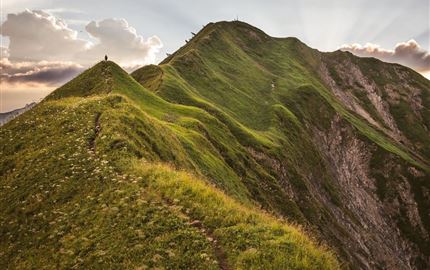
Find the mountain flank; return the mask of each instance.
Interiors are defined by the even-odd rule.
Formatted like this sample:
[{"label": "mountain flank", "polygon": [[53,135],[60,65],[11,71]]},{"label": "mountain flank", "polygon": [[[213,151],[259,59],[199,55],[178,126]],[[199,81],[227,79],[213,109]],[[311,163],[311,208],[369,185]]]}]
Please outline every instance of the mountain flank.
[{"label": "mountain flank", "polygon": [[0,174],[2,183],[0,203],[1,265],[6,268],[76,268],[255,269],[423,269],[430,267],[430,204],[430,81],[408,68],[370,58],[360,58],[346,52],[323,53],[309,47],[295,38],[274,38],[245,23],[236,21],[209,23],[181,48],[159,64],[142,67],[129,75],[112,61],[100,62],[54,92],[34,108],[3,126],[0,131]]}]

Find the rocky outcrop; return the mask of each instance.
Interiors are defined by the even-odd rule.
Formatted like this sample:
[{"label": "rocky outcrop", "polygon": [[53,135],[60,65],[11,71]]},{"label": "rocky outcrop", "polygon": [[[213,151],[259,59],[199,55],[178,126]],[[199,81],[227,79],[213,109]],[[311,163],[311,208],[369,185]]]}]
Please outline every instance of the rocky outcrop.
[{"label": "rocky outcrop", "polygon": [[[428,173],[419,168],[404,163],[395,155],[375,143],[363,138],[341,115],[337,114],[332,120],[330,128],[326,130],[313,128],[314,140],[324,158],[326,165],[338,187],[343,205],[346,209],[336,208],[331,209],[338,222],[348,233],[348,238],[339,241],[355,243],[348,246],[355,260],[361,262],[358,268],[369,269],[381,268],[388,269],[420,269],[430,262],[426,249],[420,242],[429,240],[429,232],[424,223],[424,217],[421,209],[424,204],[417,199],[417,192],[425,192],[425,186],[411,188],[411,183],[421,183]],[[351,55],[336,52],[337,58],[323,58],[319,71],[320,77],[326,86],[347,109],[363,118],[381,132],[387,135],[398,145],[406,145],[412,149],[419,149],[420,144],[411,139],[411,134],[405,134],[405,129],[398,126],[398,115],[393,115],[393,107],[405,101],[417,119],[423,119],[423,109],[422,90],[408,82],[407,69],[390,66],[395,72],[383,71],[378,79],[390,78],[386,82],[377,81],[366,73]],[[399,80],[404,83],[398,85]]]},{"label": "rocky outcrop", "polygon": [[[332,212],[340,225],[348,231],[349,241],[354,244],[349,245],[356,260],[367,269],[373,269],[383,267],[390,269],[412,269],[415,256],[419,254],[417,246],[405,237],[397,226],[398,208],[395,201],[391,203],[381,201],[377,194],[376,179],[371,176],[370,163],[373,153],[378,146],[374,145],[370,148],[367,143],[359,139],[349,125],[336,115],[332,122],[331,128],[325,131],[315,130],[315,141],[324,157],[328,168],[331,172],[336,183],[339,188],[344,208],[332,208]],[[398,189],[396,193],[408,200],[408,211],[416,222],[420,223],[417,207],[413,199],[413,195],[408,188],[408,181],[402,175],[398,175]]]},{"label": "rocky outcrop", "polygon": [[[397,141],[405,141],[406,138],[398,128],[396,122],[390,112],[390,107],[388,103],[382,96],[383,93],[377,87],[375,83],[364,76],[359,67],[347,58],[330,67],[332,73],[336,73],[336,79],[329,71],[326,64],[321,65],[320,71],[320,75],[323,80],[329,87],[335,95],[347,108],[361,116],[373,125]],[[373,110],[373,114],[367,109],[363,107],[363,103]],[[363,96],[365,100],[358,98],[356,95]]]}]

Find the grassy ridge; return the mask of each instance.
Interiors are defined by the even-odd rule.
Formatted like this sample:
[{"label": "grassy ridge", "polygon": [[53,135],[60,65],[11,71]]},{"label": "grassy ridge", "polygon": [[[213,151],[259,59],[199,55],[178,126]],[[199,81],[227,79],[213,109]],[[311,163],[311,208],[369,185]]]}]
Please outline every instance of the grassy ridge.
[{"label": "grassy ridge", "polygon": [[[123,97],[118,95],[102,95],[86,98],[67,98],[45,101],[33,110],[8,124],[0,132],[2,140],[12,142],[1,146],[2,187],[0,232],[3,239],[0,244],[2,256],[1,267],[25,269],[37,267],[53,269],[78,267],[83,268],[151,268],[162,267],[168,269],[218,269],[222,263],[232,268],[255,269],[271,268],[276,269],[334,269],[339,267],[331,253],[317,246],[298,229],[257,210],[252,206],[244,206],[211,186],[205,181],[163,165],[152,165],[163,154],[153,145],[139,145],[143,155],[139,158],[136,152],[138,142],[131,133],[117,133],[130,123],[124,120],[132,116],[135,123],[145,123],[147,133],[152,129],[158,134],[167,134],[162,138],[152,138],[158,140],[175,140],[168,135],[169,131],[156,120],[152,120]],[[102,131],[96,132],[96,114]],[[178,164],[183,157],[177,156]],[[91,147],[94,139],[96,148]]]},{"label": "grassy ridge", "polygon": [[[174,200],[178,208],[182,209],[195,219],[200,220],[209,231],[213,231],[213,235],[219,240],[227,255],[229,265],[233,265],[240,269],[333,269],[338,267],[337,263],[329,254],[314,248],[313,244],[305,237],[301,231],[294,227],[283,225],[273,218],[256,210],[249,209],[238,204],[217,190],[208,187],[203,182],[195,180],[192,176],[182,173],[176,173],[163,166],[143,165],[139,162],[135,162],[133,166],[139,175],[144,175],[148,186],[160,191],[163,197]],[[291,260],[291,258],[302,258],[299,260]]]},{"label": "grassy ridge", "polygon": [[[429,170],[429,165],[417,159],[405,148],[399,145],[384,134],[369,125],[367,121],[347,110],[319,80],[314,70],[320,62],[317,52],[309,48],[295,38],[279,39],[271,38],[259,30],[241,22],[227,23],[227,22],[208,26],[175,55],[167,59],[161,67],[163,71],[163,83],[158,88],[158,95],[172,102],[200,107],[212,113],[222,114],[220,121],[225,122],[225,118],[233,118],[252,133],[258,133],[260,142],[252,141],[252,145],[265,143],[261,140],[271,141],[271,132],[257,132],[266,131],[271,128],[273,113],[273,105],[286,102],[295,94],[302,95],[301,90],[311,89],[320,95],[335,111],[343,116],[365,136],[387,150],[401,157],[416,166]],[[301,111],[297,111],[306,121],[319,118],[310,106]],[[419,125],[418,127],[420,136],[410,136],[425,139]],[[147,68],[143,68],[132,74],[136,79],[138,72],[142,72]],[[289,102],[286,106],[296,106]],[[240,137],[239,141],[247,142]],[[232,131],[236,128],[229,126]],[[414,132],[409,130],[407,134]]]},{"label": "grassy ridge", "polygon": [[[319,188],[318,193],[345,212],[352,216],[343,206],[341,187],[335,185],[331,175],[312,136],[316,128],[321,131],[329,130],[335,115],[339,115],[345,125],[352,127],[354,133],[372,149],[381,150],[383,154],[374,156],[380,159],[375,163],[382,164],[393,157],[405,167],[412,166],[426,173],[430,171],[430,160],[426,157],[427,135],[422,131],[428,129],[424,120],[428,118],[428,81],[416,77],[416,73],[410,71],[407,76],[411,85],[416,84],[423,90],[421,97],[424,107],[420,117],[405,102],[390,105],[390,109],[399,128],[413,143],[416,148],[390,138],[385,131],[374,127],[367,120],[346,108],[321,79],[320,67],[327,63],[325,58],[334,58],[332,76],[344,89],[347,85],[347,77],[336,78],[335,64],[348,60],[358,64],[364,75],[381,90],[389,81],[394,86],[403,83],[395,80],[397,65],[384,64],[370,59],[360,59],[349,54],[340,52],[324,55],[293,38],[272,38],[256,28],[241,22],[221,22],[206,26],[182,48],[161,63],[162,76],[158,78],[157,95],[170,102],[200,108],[218,119],[231,133],[243,148],[236,148],[240,154],[261,165],[256,173],[254,163],[244,163],[245,171],[255,173],[258,180],[251,180],[250,173],[240,178],[250,192],[252,198],[267,208],[305,224],[310,224],[326,234],[326,239],[338,239],[338,232],[348,235],[312,195],[315,182]],[[286,187],[293,190],[298,197],[292,204],[285,207]],[[357,96],[358,100],[365,104],[369,114],[382,121],[370,102]],[[263,179],[271,187],[260,193],[253,191],[252,187]],[[385,172],[387,184],[394,185],[397,172]],[[414,192],[419,199],[425,187],[424,180]],[[144,67],[131,75],[138,80],[138,72],[149,73],[151,68]],[[427,203],[418,199],[418,209],[424,209]],[[268,192],[274,195],[269,201],[264,194]],[[401,96],[408,100],[406,87]],[[344,245],[334,240],[333,245]],[[328,226],[336,228],[334,233]],[[275,196],[277,190],[283,191]],[[420,217],[426,221],[425,214]],[[406,122],[413,127],[407,128]]]},{"label": "grassy ridge", "polygon": [[[314,131],[329,131],[335,116],[340,116],[359,138],[379,153],[370,162],[379,169],[393,155],[402,169],[412,166],[422,170],[427,170],[427,159],[416,157],[416,152],[393,140],[345,107],[318,77],[318,68],[322,61],[319,53],[293,38],[281,39],[269,37],[261,31],[241,22],[209,24],[182,48],[157,66],[146,66],[130,75],[110,60],[101,62],[54,92],[33,110],[2,127],[0,134],[1,141],[0,174],[2,181],[0,204],[0,232],[3,240],[0,244],[1,266],[12,268],[46,267],[51,268],[89,268],[246,269],[338,269],[339,265],[332,253],[280,217],[305,225],[312,234],[324,239],[347,260],[354,262],[354,257],[341,241],[349,238],[349,232],[340,226],[330,207],[354,220],[353,216],[342,202],[343,191],[337,186],[314,137]],[[388,198],[390,181],[379,177],[378,192]],[[427,205],[424,200],[418,200],[418,209],[423,216]],[[413,185],[419,198],[423,197],[420,182]],[[421,126],[407,134],[422,134],[425,128]],[[411,112],[400,103],[396,113]],[[402,220],[402,226],[407,232],[410,226]]]}]

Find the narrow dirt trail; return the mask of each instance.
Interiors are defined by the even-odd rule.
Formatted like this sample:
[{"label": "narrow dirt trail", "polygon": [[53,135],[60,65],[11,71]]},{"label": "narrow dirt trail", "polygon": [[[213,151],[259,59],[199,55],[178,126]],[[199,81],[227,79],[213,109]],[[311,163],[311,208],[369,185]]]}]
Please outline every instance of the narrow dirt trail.
[{"label": "narrow dirt trail", "polygon": [[109,94],[112,92],[113,88],[113,78],[112,71],[110,66],[106,65],[107,66],[104,66],[102,71],[101,74],[104,79],[104,83],[106,88],[106,93]]},{"label": "narrow dirt trail", "polygon": [[225,252],[221,246],[219,244],[213,233],[206,228],[204,226],[199,220],[195,220],[190,223],[190,225],[196,228],[206,236],[206,237],[210,242],[214,251],[214,254],[217,260],[219,266],[221,270],[227,270],[231,269],[228,266],[227,260],[227,256]]},{"label": "narrow dirt trail", "polygon": [[170,207],[181,216],[185,219],[190,221],[188,224],[193,227],[200,231],[212,245],[213,252],[219,267],[222,270],[228,270],[232,269],[228,266],[227,254],[223,248],[219,243],[212,231],[207,228],[200,220],[194,219],[187,214],[187,213],[182,210],[178,210],[173,202],[169,199],[164,198],[163,201]]}]

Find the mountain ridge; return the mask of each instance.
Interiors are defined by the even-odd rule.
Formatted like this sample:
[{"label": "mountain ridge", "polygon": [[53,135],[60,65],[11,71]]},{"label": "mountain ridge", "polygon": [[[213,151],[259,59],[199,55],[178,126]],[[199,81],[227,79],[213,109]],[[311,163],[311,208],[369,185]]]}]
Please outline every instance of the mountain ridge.
[{"label": "mountain ridge", "polygon": [[[16,151],[16,145],[3,145],[2,152],[8,159],[2,159],[2,176],[8,185],[1,187],[10,194],[1,199],[2,205],[23,197],[28,198],[17,203],[22,207],[15,209],[15,202],[1,212],[9,223],[1,223],[2,233],[20,246],[10,243],[7,249],[1,249],[6,259],[1,265],[10,268],[25,268],[40,265],[47,267],[81,267],[100,265],[112,267],[136,265],[142,267],[164,266],[169,268],[186,267],[196,268],[227,269],[232,256],[237,258],[232,263],[245,267],[255,264],[260,265],[297,268],[337,268],[337,263],[329,252],[321,248],[314,249],[314,244],[294,227],[283,225],[260,210],[251,210],[254,206],[248,202],[246,207],[230,199],[204,181],[165,165],[149,164],[143,159],[130,160],[126,150],[120,160],[115,159],[129,146],[133,152],[132,146],[114,135],[125,129],[112,123],[132,116],[138,125],[145,124],[146,133],[157,126],[158,121],[140,111],[126,96],[112,92],[106,93],[82,97],[77,97],[72,93],[60,98],[54,95],[46,99],[36,108],[12,123],[1,134],[10,136],[9,130],[26,128],[26,130],[39,129],[37,137],[28,132],[23,139],[36,147],[34,159],[30,149]],[[120,243],[122,248],[134,250],[131,254],[125,250],[121,252],[102,240],[105,234],[128,238],[122,232],[135,235],[149,247],[144,248],[130,239],[123,242],[110,238],[106,240]],[[38,163],[41,158],[47,163],[34,171],[25,165],[10,162],[18,155],[23,163]],[[42,248],[35,249],[26,238],[31,236],[18,234],[22,227],[40,236],[32,239]],[[255,246],[257,243],[242,242],[241,234],[251,234],[263,250],[252,248],[243,251],[243,246]],[[229,260],[212,249],[219,250],[218,240],[229,253]],[[40,177],[36,185],[25,187],[28,183],[19,181],[27,178]],[[293,252],[281,248],[270,241],[294,245]],[[55,240],[62,244],[58,252],[47,252],[51,246],[57,249]],[[84,243],[96,243],[103,246],[93,250]],[[142,218],[133,218],[133,227],[128,226],[132,214]],[[62,143],[52,143],[44,138],[55,138]],[[71,227],[66,217],[70,214],[74,217]],[[153,150],[160,156],[164,153],[154,145]],[[191,246],[191,252],[184,249],[185,245]],[[41,120],[33,115],[46,115]],[[33,254],[38,254],[38,259],[31,259]],[[267,258],[257,258],[263,253]],[[126,207],[124,200],[133,207]],[[154,222],[160,223],[152,229]],[[64,169],[58,171],[57,165]],[[121,164],[123,159],[128,164]],[[152,133],[153,138],[159,137]]]},{"label": "mountain ridge", "polygon": [[[54,182],[53,194],[66,177],[87,183],[89,188],[68,184],[56,204],[76,214],[80,208],[89,209],[78,215],[78,221],[86,224],[101,211],[109,211],[113,220],[133,222],[137,228],[149,223],[138,223],[136,218],[114,214],[115,207],[131,213],[122,201],[129,200],[147,189],[151,201],[171,213],[165,221],[186,217],[197,220],[183,223],[192,237],[217,238],[218,245],[206,241],[203,262],[209,256],[214,268],[257,268],[330,269],[340,267],[330,255],[298,234],[293,235],[294,249],[304,260],[291,260],[290,253],[279,249],[287,239],[277,237],[276,227],[285,219],[306,227],[306,231],[333,249],[344,268],[359,269],[385,268],[418,269],[429,265],[429,248],[426,242],[430,226],[428,214],[429,156],[427,148],[429,120],[429,81],[402,67],[359,58],[343,52],[322,53],[310,48],[295,38],[273,38],[243,22],[223,22],[208,25],[185,45],[158,65],[146,66],[129,75],[112,62],[101,62],[54,92],[34,109],[1,128],[1,139],[12,138],[12,145],[2,145],[1,173],[9,187],[23,187],[41,176]],[[177,239],[174,254],[184,254],[185,261],[166,254],[154,253],[159,247],[146,250],[153,257],[130,253],[118,254],[107,246],[109,255],[119,259],[106,265],[122,265],[128,258],[135,267],[141,260],[147,267],[196,267],[202,260],[180,250],[185,240],[177,228],[170,228]],[[3,232],[18,238],[18,244],[29,245],[19,234],[18,225],[37,218],[14,213],[15,198],[25,198],[30,195],[13,188],[12,195],[5,196],[0,202],[5,208],[1,216],[12,224]],[[68,230],[65,237],[54,233],[53,239],[61,240],[63,249],[72,251],[82,262],[66,259],[65,265],[91,266],[103,248],[88,249],[67,238],[76,234],[84,237],[80,230]],[[253,217],[235,219],[232,229],[229,214],[242,207],[270,212],[275,219],[274,227],[263,227],[264,217],[256,224]],[[213,194],[211,185],[236,202],[234,209],[229,208],[230,203],[220,203],[223,215],[213,211],[205,215],[203,209],[214,209],[203,194]],[[53,153],[67,153],[67,158],[47,158],[44,171],[36,174],[23,167],[23,162],[42,165],[41,156],[48,157],[45,148],[56,149]],[[103,243],[93,222],[92,237],[85,236],[90,246]],[[26,130],[45,134],[34,139],[19,139],[27,134]],[[92,204],[93,190],[100,190],[105,197]],[[16,263],[25,257],[2,250]],[[65,141],[64,145],[47,141],[46,134]],[[134,239],[122,235],[120,244],[127,247]],[[60,229],[47,221],[40,228]],[[184,170],[192,176],[179,176],[174,170]],[[56,164],[68,173],[64,175],[52,168]],[[118,197],[110,198],[109,191],[119,189]],[[158,211],[146,205],[138,211]],[[75,202],[83,201],[85,206],[69,204],[68,200]],[[39,203],[39,210],[48,209],[48,204]],[[42,121],[40,115],[49,117],[51,124]],[[411,123],[417,123],[412,132],[407,130]],[[30,253],[35,251],[30,244],[25,250]],[[38,189],[35,183],[24,189]],[[288,237],[288,228],[279,233]],[[134,235],[134,229],[121,228]],[[41,147],[33,149],[30,142]],[[120,236],[122,232],[114,230],[114,234]],[[399,113],[408,116],[403,120]],[[201,186],[198,192],[193,185]]]},{"label": "mountain ridge", "polygon": [[[417,116],[420,117],[410,124],[422,130],[428,130],[429,122],[418,119],[426,119],[429,113],[428,110],[429,105],[428,100],[425,96],[429,85],[427,80],[412,70],[396,64],[391,64],[370,58],[360,58],[346,52],[321,53],[315,50],[308,48],[296,39],[287,40],[294,45],[289,47],[289,44],[278,45],[291,52],[289,57],[299,56],[299,59],[291,63],[294,68],[305,69],[302,74],[306,73],[306,69],[311,69],[311,73],[313,77],[317,77],[317,82],[315,84],[316,89],[322,89],[315,91],[313,86],[306,88],[297,88],[300,89],[308,89],[306,95],[315,95],[310,92],[318,92],[318,96],[322,96],[325,103],[329,103],[329,106],[336,109],[348,122],[353,124],[354,128],[359,130],[360,136],[364,135],[369,140],[376,143],[390,153],[394,153],[411,164],[419,167],[423,170],[428,172],[428,158],[423,157],[421,152],[419,154],[417,149],[411,149],[411,143],[401,134],[402,138],[393,136],[407,132],[407,128],[403,127],[402,131],[395,126],[394,117],[390,117],[392,108],[396,108],[395,104],[388,104],[382,99],[383,106],[379,107],[377,102],[371,102],[372,99],[376,100],[386,92],[384,79],[388,81],[392,80],[400,85],[399,76],[412,76],[419,83],[421,90],[418,90],[405,82],[405,87],[401,90],[406,92],[393,93],[396,95],[405,95],[404,93],[421,91],[424,96],[422,100],[423,104],[416,104],[417,108],[422,107],[421,112]],[[163,89],[158,88],[157,94],[173,102],[178,102],[182,104],[192,104],[210,111],[215,110],[207,107],[206,103],[201,104],[201,89],[211,89],[214,80],[203,86],[201,84],[202,80],[198,78],[192,78],[190,72],[188,76],[187,70],[191,70],[195,73],[200,71],[200,76],[204,77],[209,76],[216,67],[211,66],[210,70],[206,73],[198,69],[202,67],[208,66],[208,59],[211,59],[211,64],[217,61],[222,62],[224,56],[216,53],[219,52],[226,53],[221,49],[214,51],[210,50],[216,46],[215,41],[229,39],[229,41],[223,43],[234,44],[235,37],[241,34],[228,32],[238,23],[232,22],[230,28],[222,29],[217,28],[217,34],[209,33],[205,33],[206,36],[212,34],[218,37],[222,35],[222,38],[215,39],[210,45],[206,46],[199,44],[200,51],[196,49],[195,44],[191,44],[191,49],[187,48],[183,54],[173,54],[170,58],[174,57],[175,61],[168,66],[164,61],[159,67],[166,66],[164,73],[166,78],[166,74],[174,65],[173,77],[176,72],[181,72],[181,68],[184,70],[181,75],[186,74],[189,78],[198,82],[199,93],[196,94],[200,97],[196,100],[193,98],[189,99],[190,95],[189,89],[184,93],[187,98],[178,98],[178,89],[182,87],[176,87],[175,90],[170,90],[166,87],[163,94]],[[341,89],[336,89],[336,85],[331,84],[331,81],[342,80],[347,80],[345,75],[336,79],[336,72],[338,67],[330,64],[328,58],[338,59],[336,63],[340,63],[344,62],[350,65],[358,61],[364,69],[356,74],[354,78],[356,82],[348,82],[346,85],[352,90],[345,91]],[[248,33],[251,39],[251,45],[244,43],[240,43],[240,50],[231,49],[234,53],[228,59],[237,65],[235,58],[240,60],[241,50],[250,51],[249,46],[256,46],[259,42],[252,39],[256,36],[248,32],[254,30],[250,27],[249,31],[242,31],[242,33]],[[373,64],[392,70],[392,74],[384,75],[378,71],[373,74],[368,72],[368,66]],[[376,189],[383,197],[387,175],[383,177],[377,173]],[[264,63],[265,59],[261,59],[264,50],[258,52],[258,48],[253,48],[257,53],[252,52],[254,55],[249,64],[240,67],[255,66],[255,58],[259,58],[259,64]],[[278,70],[283,70],[274,62],[265,64],[277,66],[268,76],[270,76],[264,84],[269,85],[276,77]],[[429,139],[425,132],[419,131],[422,135],[414,137],[425,140],[418,144],[420,148],[429,144],[424,142]],[[377,122],[372,120],[369,115],[380,117],[389,117],[383,120],[386,122],[378,126]],[[418,109],[409,109],[405,108],[408,115],[414,118]],[[426,219],[426,214],[422,206],[420,211],[422,218]],[[220,103],[224,106],[226,103],[224,100],[231,98],[225,95]],[[320,115],[316,112],[312,117],[308,118],[321,119]],[[222,69],[228,70],[231,68],[223,64],[230,62],[226,61],[222,64]],[[246,74],[240,73],[239,78],[243,79],[248,78]],[[203,50],[210,52],[205,55],[203,59],[201,55]],[[297,105],[288,101],[289,106],[297,107]],[[282,60],[282,54],[278,56],[276,61]],[[297,73],[291,80],[299,78]],[[256,100],[266,100],[263,98],[255,97]],[[256,74],[255,71],[249,71],[248,74]],[[234,84],[234,79],[228,82],[228,84]],[[249,107],[257,108],[259,107],[250,104]],[[303,108],[297,108],[296,112],[300,112]],[[388,123],[392,126],[388,128],[384,127]],[[306,83],[312,82],[312,79],[303,82]],[[191,40],[184,47],[190,46]],[[249,81],[256,82],[256,77]],[[276,41],[281,41],[284,39],[273,39]],[[329,69],[331,69],[331,74],[327,74]],[[398,172],[391,176],[398,176]],[[416,176],[409,176],[413,180]],[[311,125],[320,125],[315,122]],[[227,112],[223,107],[221,111]],[[415,125],[414,122],[423,124]],[[220,48],[226,48],[220,44]],[[256,69],[258,73],[262,69]],[[341,99],[341,105],[337,100]],[[234,106],[234,110],[240,106]],[[416,195],[421,198],[424,195]],[[361,78],[368,77],[363,81]],[[213,100],[210,100],[213,107]],[[269,121],[263,120],[266,124]],[[273,51],[267,54],[269,55],[274,52]],[[389,77],[393,77],[385,79],[384,77]],[[275,90],[276,88],[276,79],[275,81]],[[357,91],[356,88],[362,88]],[[284,49],[282,52],[287,53]],[[199,68],[194,67],[196,64]],[[221,34],[225,30],[224,35]],[[284,83],[288,86],[288,82]],[[192,91],[192,87],[188,87]],[[392,103],[398,102],[394,100]],[[270,40],[265,43],[270,43]],[[362,95],[363,92],[367,94]],[[357,69],[357,67],[351,67]],[[397,119],[400,119],[397,115]]]}]

